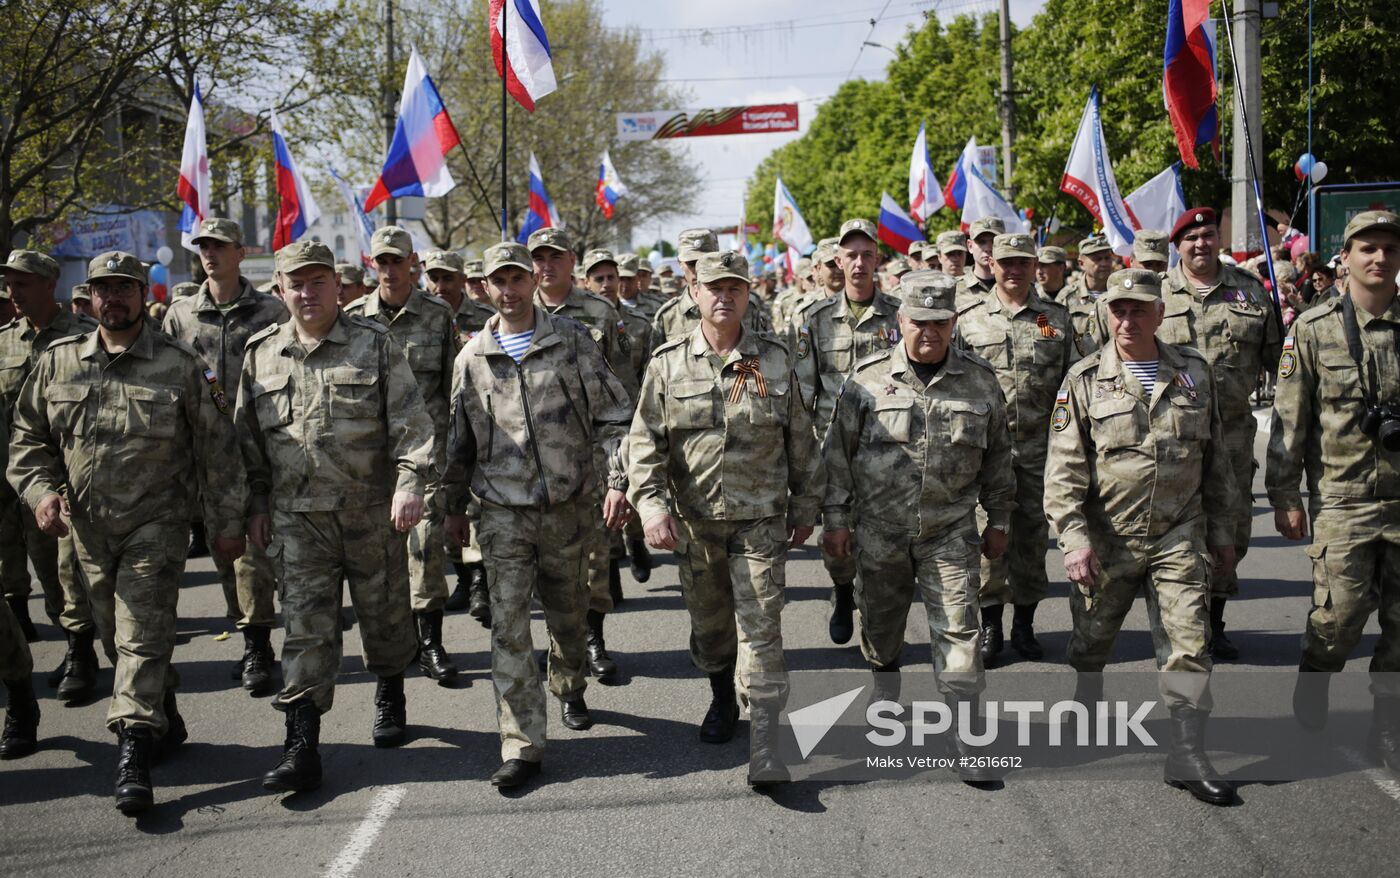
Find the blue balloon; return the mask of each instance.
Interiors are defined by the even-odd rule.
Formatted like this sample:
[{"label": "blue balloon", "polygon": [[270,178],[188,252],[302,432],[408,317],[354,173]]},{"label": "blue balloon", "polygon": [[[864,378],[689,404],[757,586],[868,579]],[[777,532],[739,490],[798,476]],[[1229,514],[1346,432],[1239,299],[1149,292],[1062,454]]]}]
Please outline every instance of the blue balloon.
[{"label": "blue balloon", "polygon": [[1315,157],[1310,153],[1303,153],[1298,159],[1296,165],[1299,171],[1305,176],[1311,173],[1311,171],[1316,162]]},{"label": "blue balloon", "polygon": [[168,269],[163,265],[156,263],[151,266],[149,273],[150,283],[155,284],[165,285],[169,278]]}]

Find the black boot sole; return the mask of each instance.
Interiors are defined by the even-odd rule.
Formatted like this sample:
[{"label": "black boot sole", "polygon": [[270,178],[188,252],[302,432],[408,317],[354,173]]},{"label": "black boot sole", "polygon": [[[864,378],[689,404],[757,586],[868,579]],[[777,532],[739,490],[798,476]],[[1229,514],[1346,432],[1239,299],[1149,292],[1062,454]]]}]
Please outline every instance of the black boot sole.
[{"label": "black boot sole", "polygon": [[263,789],[270,792],[285,793],[296,793],[312,791],[319,788],[322,782],[319,778],[312,782],[294,783],[284,779],[265,776],[262,781]]},{"label": "black boot sole", "polygon": [[1198,791],[1187,782],[1173,779],[1168,779],[1164,781],[1170,787],[1188,792],[1197,800],[1209,804],[1219,806],[1226,806],[1234,803],[1235,797],[1233,791],[1228,797],[1210,796]]},{"label": "black boot sole", "polygon": [[115,798],[115,805],[118,810],[127,815],[142,813],[150,809],[154,805],[153,791],[146,791],[142,793],[130,793],[126,795],[118,794]]}]

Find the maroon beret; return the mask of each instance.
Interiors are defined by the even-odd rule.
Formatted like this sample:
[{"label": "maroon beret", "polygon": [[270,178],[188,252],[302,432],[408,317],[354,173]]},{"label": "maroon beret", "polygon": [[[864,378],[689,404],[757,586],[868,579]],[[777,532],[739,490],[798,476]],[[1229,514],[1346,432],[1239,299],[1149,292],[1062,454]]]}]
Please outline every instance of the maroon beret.
[{"label": "maroon beret", "polygon": [[1211,225],[1217,225],[1218,221],[1215,209],[1208,207],[1195,207],[1187,210],[1180,215],[1173,227],[1170,234],[1170,240],[1174,245],[1182,234],[1190,229],[1198,226]]}]

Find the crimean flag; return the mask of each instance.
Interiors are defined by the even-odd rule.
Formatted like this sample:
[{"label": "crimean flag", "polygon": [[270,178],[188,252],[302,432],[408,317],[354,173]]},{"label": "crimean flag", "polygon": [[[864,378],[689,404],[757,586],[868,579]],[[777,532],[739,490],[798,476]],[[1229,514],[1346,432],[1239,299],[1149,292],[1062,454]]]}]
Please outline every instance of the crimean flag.
[{"label": "crimean flag", "polygon": [[944,206],[944,197],[928,158],[925,131],[925,125],[921,123],[911,157],[908,186],[909,190],[909,216],[916,224],[922,225],[935,213]]},{"label": "crimean flag", "polygon": [[177,189],[178,195],[183,207],[179,221],[182,247],[197,253],[198,249],[191,241],[203,220],[209,215],[211,195],[211,179],[207,152],[204,113],[199,87],[196,82],[188,117]]}]

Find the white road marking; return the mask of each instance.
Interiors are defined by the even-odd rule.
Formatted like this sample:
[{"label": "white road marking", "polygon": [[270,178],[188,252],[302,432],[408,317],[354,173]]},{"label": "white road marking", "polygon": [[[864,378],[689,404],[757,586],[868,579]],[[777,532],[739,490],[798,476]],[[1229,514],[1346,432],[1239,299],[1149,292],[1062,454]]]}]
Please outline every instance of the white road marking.
[{"label": "white road marking", "polygon": [[1385,769],[1373,766],[1357,751],[1348,747],[1342,747],[1339,751],[1346,760],[1351,763],[1378,787],[1383,792],[1394,800],[1400,803],[1400,784]]},{"label": "white road marking", "polygon": [[372,846],[385,825],[404,798],[405,788],[401,786],[383,788],[375,797],[365,817],[352,834],[346,845],[324,873],[326,878],[349,878]]}]

